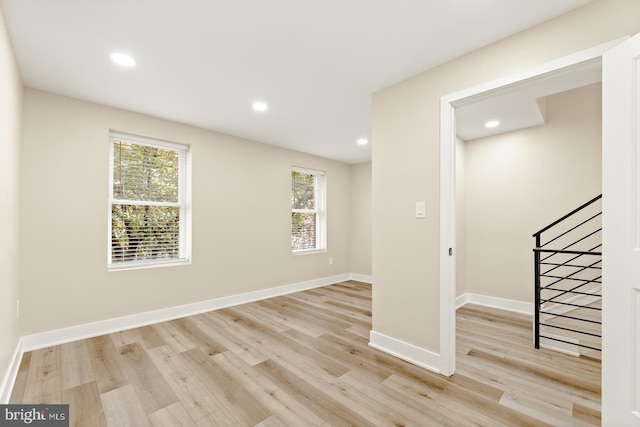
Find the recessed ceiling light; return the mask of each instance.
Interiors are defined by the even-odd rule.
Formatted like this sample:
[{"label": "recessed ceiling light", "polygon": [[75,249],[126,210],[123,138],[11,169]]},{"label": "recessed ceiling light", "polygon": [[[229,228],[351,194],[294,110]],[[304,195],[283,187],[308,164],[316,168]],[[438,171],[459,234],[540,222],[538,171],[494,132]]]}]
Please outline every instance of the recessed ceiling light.
[{"label": "recessed ceiling light", "polygon": [[494,128],[500,125],[500,122],[496,120],[490,120],[492,121],[487,121],[484,126],[487,128]]},{"label": "recessed ceiling light", "polygon": [[369,142],[367,138],[360,138],[357,140],[357,144],[363,146],[368,144],[368,142]]},{"label": "recessed ceiling light", "polygon": [[132,67],[136,65],[136,63],[135,59],[128,55],[120,52],[115,52],[113,53],[112,53],[110,57],[111,57],[112,61],[121,66],[126,67]]},{"label": "recessed ceiling light", "polygon": [[252,105],[253,110],[257,112],[265,112],[268,110],[268,106],[265,102],[259,101],[255,102]]}]

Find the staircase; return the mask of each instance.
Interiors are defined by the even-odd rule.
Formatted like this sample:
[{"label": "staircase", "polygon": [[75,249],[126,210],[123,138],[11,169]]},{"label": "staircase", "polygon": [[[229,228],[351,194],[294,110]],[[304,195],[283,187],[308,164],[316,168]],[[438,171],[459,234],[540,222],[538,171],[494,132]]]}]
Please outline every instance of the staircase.
[{"label": "staircase", "polygon": [[583,355],[600,359],[601,355],[602,237],[602,194],[555,221],[534,234],[535,242],[534,254],[535,294],[534,340],[535,348],[546,347],[578,356]]}]

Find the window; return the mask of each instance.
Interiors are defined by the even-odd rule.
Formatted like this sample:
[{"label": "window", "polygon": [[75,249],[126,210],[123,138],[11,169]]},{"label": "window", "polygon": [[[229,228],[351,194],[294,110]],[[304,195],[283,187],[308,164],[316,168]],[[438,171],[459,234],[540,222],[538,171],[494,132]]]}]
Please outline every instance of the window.
[{"label": "window", "polygon": [[292,219],[292,249],[294,253],[298,253],[325,250],[326,223],[324,191],[325,183],[323,172],[304,169],[294,168],[291,175],[292,189],[291,201]]},{"label": "window", "polygon": [[110,268],[145,266],[188,261],[188,234],[189,222],[187,205],[188,147],[180,144],[119,134],[111,133],[110,138],[111,153],[110,168],[109,225],[109,236],[110,242],[108,264]]}]

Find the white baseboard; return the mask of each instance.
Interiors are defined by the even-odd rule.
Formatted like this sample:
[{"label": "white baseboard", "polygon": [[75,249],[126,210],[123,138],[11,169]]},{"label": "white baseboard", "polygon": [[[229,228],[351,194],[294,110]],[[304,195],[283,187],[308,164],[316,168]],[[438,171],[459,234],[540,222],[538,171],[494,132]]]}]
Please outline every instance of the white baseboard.
[{"label": "white baseboard", "polygon": [[351,273],[351,280],[352,280],[369,284],[373,284],[373,276],[354,273]]},{"label": "white baseboard", "polygon": [[580,347],[576,344],[580,344],[578,340],[545,332],[544,335],[549,337],[554,338],[560,339],[569,342],[563,342],[545,338],[540,336],[540,346],[545,348],[566,354],[573,356],[580,357]]},{"label": "white baseboard", "polygon": [[343,274],[313,280],[209,300],[116,318],[49,331],[34,334],[21,337],[9,366],[0,387],[0,403],[5,403],[9,400],[24,351],[26,352],[79,340],[162,322],[224,308],[279,296],[351,280],[365,281],[368,276],[353,274]]},{"label": "white baseboard", "polygon": [[[469,293],[466,293],[456,298],[456,308],[460,308],[466,304],[473,304],[515,312],[522,314],[530,315],[534,315],[534,304],[512,300]],[[540,345],[545,348],[574,356],[580,356],[580,347],[576,345],[580,341],[544,332],[544,334],[550,337],[562,339],[569,342],[565,343],[553,340],[541,338]],[[576,303],[588,301],[593,302],[601,297],[580,295],[567,300],[567,302]],[[553,314],[563,314],[576,308],[576,307],[558,305],[546,310],[554,310]],[[554,317],[553,315],[547,315],[547,319]],[[594,288],[594,292],[599,291]]]},{"label": "white baseboard", "polygon": [[440,374],[440,355],[427,350],[371,330],[370,333],[370,339],[369,346],[404,360],[408,362]]},{"label": "white baseboard", "polygon": [[346,281],[352,279],[350,274],[339,275],[261,290],[219,298],[132,315],[39,333],[22,337],[24,351],[29,351],[102,335],[162,322],[247,303],[257,301]]},{"label": "white baseboard", "polygon": [[528,315],[533,315],[534,311],[534,304],[525,302],[494,297],[470,293],[466,293],[456,298],[456,309],[468,304],[473,304],[515,312]]},{"label": "white baseboard", "polygon": [[[441,373],[440,366],[440,355],[430,351],[396,339],[374,331],[370,331],[370,346],[399,358],[437,373]],[[466,304],[470,303],[519,313],[529,315],[533,315],[534,304],[530,303],[469,293],[466,293],[456,298],[456,308],[459,308]]]},{"label": "white baseboard", "polygon": [[18,342],[7,371],[0,386],[0,404],[8,404],[19,369],[24,351],[22,344],[22,338]]}]

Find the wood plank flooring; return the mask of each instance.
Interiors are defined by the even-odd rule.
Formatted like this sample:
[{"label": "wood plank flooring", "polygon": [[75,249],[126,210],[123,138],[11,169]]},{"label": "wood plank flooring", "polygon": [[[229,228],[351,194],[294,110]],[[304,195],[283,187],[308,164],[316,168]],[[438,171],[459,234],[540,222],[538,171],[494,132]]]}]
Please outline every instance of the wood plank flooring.
[{"label": "wood plank flooring", "polygon": [[110,426],[274,426],[493,426],[600,425],[600,361],[584,357],[577,358],[547,350],[532,349],[530,317],[467,305],[458,311],[457,373],[448,379],[368,347],[371,324],[371,286],[355,282],[344,283],[30,352],[23,357],[10,403],[70,403],[71,426],[93,427]]}]

